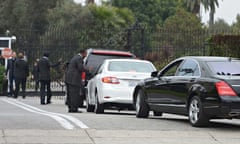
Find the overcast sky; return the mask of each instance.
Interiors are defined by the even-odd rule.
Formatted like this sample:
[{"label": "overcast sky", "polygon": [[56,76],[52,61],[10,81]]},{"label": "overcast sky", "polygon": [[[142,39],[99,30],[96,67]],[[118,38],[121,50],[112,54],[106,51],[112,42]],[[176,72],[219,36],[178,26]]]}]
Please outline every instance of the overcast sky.
[{"label": "overcast sky", "polygon": [[[219,0],[219,8],[217,8],[215,16],[215,20],[219,19],[217,18],[221,18],[223,19],[230,24],[233,24],[231,23],[235,22],[237,14],[240,14],[240,0]],[[202,21],[205,23],[207,23],[209,19],[209,14],[205,12],[205,11],[202,7]],[[85,0],[76,0],[74,1],[82,2]],[[96,0],[94,1],[98,1],[100,0]]]},{"label": "overcast sky", "polygon": [[[236,18],[237,14],[240,14],[240,0],[219,0],[219,8],[217,8],[215,16],[215,20],[219,19],[217,18],[221,18],[223,19],[230,24],[231,24],[236,21]],[[206,10],[202,10],[202,19],[204,23],[207,23],[209,19],[209,14],[204,11]]]}]

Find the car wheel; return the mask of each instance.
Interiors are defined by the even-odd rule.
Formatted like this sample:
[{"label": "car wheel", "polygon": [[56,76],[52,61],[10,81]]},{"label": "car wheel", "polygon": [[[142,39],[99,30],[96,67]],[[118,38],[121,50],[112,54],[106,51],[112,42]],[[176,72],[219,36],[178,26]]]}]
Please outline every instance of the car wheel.
[{"label": "car wheel", "polygon": [[156,116],[162,116],[162,112],[153,111],[153,115]]},{"label": "car wheel", "polygon": [[136,117],[141,118],[147,118],[149,115],[149,108],[144,98],[144,92],[140,89],[137,94],[135,106],[136,108]]},{"label": "car wheel", "polygon": [[209,118],[204,114],[203,109],[202,103],[199,97],[195,96],[191,99],[189,106],[189,120],[192,126],[197,127],[206,126],[208,124],[209,120]]},{"label": "car wheel", "polygon": [[86,94],[86,111],[89,112],[94,112],[94,105],[91,105],[89,101],[89,98]]},{"label": "car wheel", "polygon": [[96,100],[95,105],[95,109],[94,110],[96,114],[99,114],[104,113],[104,105],[99,103],[98,93],[96,91],[95,98],[95,102]]}]

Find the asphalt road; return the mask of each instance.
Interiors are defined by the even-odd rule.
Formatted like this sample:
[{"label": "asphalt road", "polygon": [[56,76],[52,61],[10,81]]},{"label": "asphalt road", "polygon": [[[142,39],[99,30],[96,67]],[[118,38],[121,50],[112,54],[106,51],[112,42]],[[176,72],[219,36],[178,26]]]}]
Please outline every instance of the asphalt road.
[{"label": "asphalt road", "polygon": [[[193,128],[188,122],[187,117],[165,114],[161,117],[153,117],[152,115],[147,119],[136,119],[134,111],[126,111],[108,110],[103,114],[87,113],[85,109],[81,109],[82,113],[67,113],[67,108],[64,104],[64,99],[56,98],[52,99],[53,104],[47,105],[39,105],[39,97],[28,97],[25,99],[20,98],[15,99],[4,97],[0,97],[0,130],[2,130],[2,141],[0,132],[0,143],[27,143],[29,142],[16,140],[16,142],[9,140],[9,142],[4,138],[9,136],[7,134],[21,137],[20,140],[25,136],[29,137],[34,133],[33,137],[40,136],[37,134],[48,133],[51,137],[51,132],[60,137],[62,136],[61,134],[65,132],[64,136],[69,136],[71,141],[56,141],[60,139],[58,137],[55,142],[54,139],[47,141],[35,141],[39,143],[55,143],[53,142],[60,143],[62,142],[67,143],[79,143],[76,139],[81,135],[85,135],[89,138],[84,143],[99,143],[108,141],[109,142],[118,143],[135,143],[132,138],[148,136],[145,139],[139,142],[147,142],[144,140],[151,140],[156,139],[156,141],[148,141],[148,143],[157,143],[159,138],[155,133],[164,133],[165,136],[162,143],[172,143],[170,136],[174,138],[179,137],[179,140],[175,139],[174,143],[178,143],[182,136],[188,139],[194,132],[198,139],[195,143],[201,143],[203,139],[201,136],[206,133],[210,143],[222,143],[228,141],[227,143],[240,143],[240,120],[212,120],[208,128]],[[228,139],[224,141],[214,135],[214,134],[229,134]],[[95,141],[95,137],[98,138],[106,137],[105,141],[101,140]],[[185,141],[181,141],[181,143],[190,143],[192,142],[187,140]],[[27,136],[23,134],[27,132]],[[79,132],[79,136],[75,134]],[[119,134],[121,139],[118,138]],[[30,143],[35,143],[31,141]]]}]

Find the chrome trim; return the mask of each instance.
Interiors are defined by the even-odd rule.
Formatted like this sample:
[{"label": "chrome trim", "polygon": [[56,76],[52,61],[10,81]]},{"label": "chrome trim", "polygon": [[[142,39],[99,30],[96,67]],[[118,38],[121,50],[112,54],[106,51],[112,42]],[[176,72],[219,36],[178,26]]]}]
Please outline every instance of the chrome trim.
[{"label": "chrome trim", "polygon": [[164,106],[177,107],[186,107],[186,105],[182,105],[168,104],[154,104],[152,105]]}]

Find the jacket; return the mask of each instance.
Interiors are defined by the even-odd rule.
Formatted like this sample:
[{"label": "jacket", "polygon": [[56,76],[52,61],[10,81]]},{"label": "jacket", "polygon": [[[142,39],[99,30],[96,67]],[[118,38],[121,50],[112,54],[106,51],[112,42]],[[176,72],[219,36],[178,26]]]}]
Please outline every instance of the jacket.
[{"label": "jacket", "polygon": [[14,67],[14,75],[16,79],[18,79],[27,78],[29,75],[29,67],[27,62],[23,59],[19,59],[17,60],[16,61]]},{"label": "jacket", "polygon": [[81,56],[82,55],[75,55],[71,60],[68,66],[68,68],[66,76],[66,83],[69,84],[81,87],[82,85],[82,72],[84,71],[83,60]]}]

